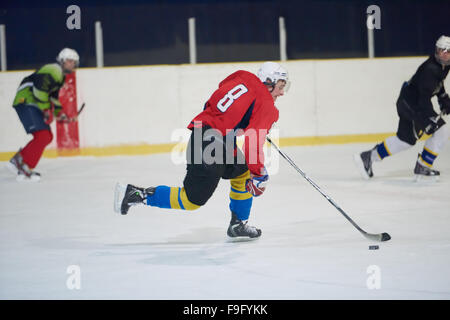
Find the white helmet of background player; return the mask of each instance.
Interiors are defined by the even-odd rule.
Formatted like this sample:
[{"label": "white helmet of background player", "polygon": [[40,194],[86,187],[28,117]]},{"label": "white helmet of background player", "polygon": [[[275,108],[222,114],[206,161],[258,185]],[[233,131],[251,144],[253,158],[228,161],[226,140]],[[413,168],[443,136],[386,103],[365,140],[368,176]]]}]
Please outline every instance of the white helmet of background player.
[{"label": "white helmet of background player", "polygon": [[75,62],[75,67],[78,67],[79,63],[79,56],[77,52],[73,49],[67,48],[65,48],[61,50],[56,59],[58,63],[62,66],[65,61],[68,60],[74,60]]},{"label": "white helmet of background player", "polygon": [[284,90],[286,92],[288,91],[290,84],[288,76],[288,72],[280,65],[274,62],[264,62],[261,66],[257,74],[258,78],[265,84],[273,87],[279,80],[283,80],[286,84]]},{"label": "white helmet of background player", "polygon": [[[436,58],[441,64],[446,65],[450,65],[450,37],[442,35],[437,41],[436,44],[436,49],[435,56]],[[448,56],[446,60],[444,56]]]}]

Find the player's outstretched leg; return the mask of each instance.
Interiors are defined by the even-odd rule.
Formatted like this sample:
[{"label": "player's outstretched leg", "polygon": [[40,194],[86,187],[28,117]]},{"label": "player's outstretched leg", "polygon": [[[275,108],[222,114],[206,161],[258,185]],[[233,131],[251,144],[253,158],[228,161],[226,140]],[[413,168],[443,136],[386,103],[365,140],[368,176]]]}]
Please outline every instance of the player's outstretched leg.
[{"label": "player's outstretched leg", "polygon": [[354,156],[354,160],[357,166],[360,170],[361,176],[365,179],[369,179],[373,177],[372,164],[372,153],[373,151],[376,147],[372,149],[371,150],[365,151],[359,154],[355,154]]},{"label": "player's outstretched leg", "polygon": [[250,226],[246,223],[249,221],[245,220],[239,220],[236,215],[237,214],[232,213],[232,217],[227,231],[227,235],[231,238],[259,238],[262,234],[261,230],[253,226]]},{"label": "player's outstretched leg", "polygon": [[414,170],[414,174],[416,175],[416,181],[420,180],[424,177],[431,178],[434,180],[438,180],[439,176],[440,176],[440,172],[431,168],[431,165],[429,166],[422,164],[428,162],[422,161],[422,155],[418,153],[418,156]]},{"label": "player's outstretched leg", "polygon": [[115,187],[114,209],[117,213],[121,213],[122,215],[126,215],[130,207],[134,205],[142,204],[146,204],[147,196],[151,195],[155,192],[155,188],[151,187],[144,189],[130,184],[126,185],[121,184],[117,183]]}]

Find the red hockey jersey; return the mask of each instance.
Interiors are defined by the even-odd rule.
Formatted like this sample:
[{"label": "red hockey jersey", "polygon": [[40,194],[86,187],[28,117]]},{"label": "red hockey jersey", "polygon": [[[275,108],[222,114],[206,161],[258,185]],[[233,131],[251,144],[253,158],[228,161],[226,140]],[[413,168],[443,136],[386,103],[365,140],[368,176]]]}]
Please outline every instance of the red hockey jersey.
[{"label": "red hockey jersey", "polygon": [[260,175],[264,166],[264,159],[263,146],[265,142],[265,138],[274,123],[278,120],[279,112],[275,106],[273,98],[265,85],[261,82],[257,76],[249,72],[240,70],[230,75],[219,84],[219,88],[215,91],[206,103],[203,111],[194,118],[188,126],[189,130],[196,126],[202,126],[207,125],[220,131],[224,137],[232,131],[242,129],[245,136],[243,148],[243,152],[250,172],[256,175]]}]

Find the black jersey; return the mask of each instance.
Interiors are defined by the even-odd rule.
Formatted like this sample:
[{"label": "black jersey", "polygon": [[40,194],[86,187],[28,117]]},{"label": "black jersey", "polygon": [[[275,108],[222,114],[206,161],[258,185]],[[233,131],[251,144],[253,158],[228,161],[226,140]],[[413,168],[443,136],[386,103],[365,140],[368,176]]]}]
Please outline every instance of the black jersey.
[{"label": "black jersey", "polygon": [[450,66],[443,67],[432,54],[425,62],[421,64],[416,72],[404,87],[401,94],[401,98],[405,99],[413,110],[421,114],[426,117],[436,116],[432,105],[431,98],[436,95],[440,96],[440,95],[445,93],[444,81],[449,71]]}]

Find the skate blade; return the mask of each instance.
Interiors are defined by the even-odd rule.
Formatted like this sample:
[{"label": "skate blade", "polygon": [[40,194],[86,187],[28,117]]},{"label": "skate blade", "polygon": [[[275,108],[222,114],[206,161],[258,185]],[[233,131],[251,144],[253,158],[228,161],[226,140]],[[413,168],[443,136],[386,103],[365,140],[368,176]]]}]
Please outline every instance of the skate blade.
[{"label": "skate blade", "polygon": [[117,213],[121,214],[121,207],[123,199],[124,198],[127,186],[128,185],[125,185],[120,183],[116,183],[115,187],[114,196],[114,211]]},{"label": "skate blade", "polygon": [[16,176],[18,175],[18,171],[16,167],[10,162],[8,162],[5,167],[9,170],[7,171],[9,171]]},{"label": "skate blade", "polygon": [[366,170],[365,170],[363,162],[361,158],[360,154],[354,154],[353,158],[356,165],[360,172],[361,177],[365,180],[369,180],[370,178]]},{"label": "skate blade", "polygon": [[28,177],[22,174],[18,174],[16,177],[16,181],[19,182],[33,182],[35,183],[40,181],[41,180],[40,176],[32,175],[34,176]]},{"label": "skate blade", "polygon": [[241,236],[242,237],[231,237],[227,235],[227,237],[226,242],[231,243],[246,242],[250,242],[258,240],[260,237],[253,238]]},{"label": "skate blade", "polygon": [[439,176],[430,176],[418,175],[416,174],[414,178],[414,182],[419,183],[435,183],[439,181]]}]

